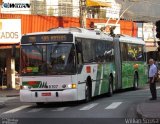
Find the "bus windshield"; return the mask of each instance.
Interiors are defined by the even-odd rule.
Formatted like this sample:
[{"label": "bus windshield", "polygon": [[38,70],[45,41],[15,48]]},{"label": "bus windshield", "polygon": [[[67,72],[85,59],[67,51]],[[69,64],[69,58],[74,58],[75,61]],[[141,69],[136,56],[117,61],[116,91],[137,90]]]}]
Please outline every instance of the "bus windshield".
[{"label": "bus windshield", "polygon": [[73,74],[76,72],[75,59],[75,49],[73,44],[69,43],[56,43],[52,44],[47,44],[43,45],[41,44],[27,45],[23,45],[21,49],[21,74],[24,75],[53,75]]}]

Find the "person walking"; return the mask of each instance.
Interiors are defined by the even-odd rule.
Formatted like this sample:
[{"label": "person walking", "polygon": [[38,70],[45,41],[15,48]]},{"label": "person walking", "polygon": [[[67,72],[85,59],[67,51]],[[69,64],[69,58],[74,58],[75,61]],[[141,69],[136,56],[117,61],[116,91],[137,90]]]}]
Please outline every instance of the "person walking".
[{"label": "person walking", "polygon": [[156,84],[157,72],[157,68],[155,64],[154,65],[154,60],[153,59],[149,59],[149,66],[150,64],[149,71],[149,80],[150,90],[152,97],[152,98],[149,99],[151,100],[156,100],[157,98]]}]

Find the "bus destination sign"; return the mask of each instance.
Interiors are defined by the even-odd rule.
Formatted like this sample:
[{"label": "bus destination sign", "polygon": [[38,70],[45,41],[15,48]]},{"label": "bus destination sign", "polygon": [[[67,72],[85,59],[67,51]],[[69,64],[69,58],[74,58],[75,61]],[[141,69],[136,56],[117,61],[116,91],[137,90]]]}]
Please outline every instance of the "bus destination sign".
[{"label": "bus destination sign", "polygon": [[41,35],[28,35],[22,36],[21,43],[21,44],[36,43],[44,43],[59,42],[72,42],[73,40],[73,35],[71,34],[45,34]]}]

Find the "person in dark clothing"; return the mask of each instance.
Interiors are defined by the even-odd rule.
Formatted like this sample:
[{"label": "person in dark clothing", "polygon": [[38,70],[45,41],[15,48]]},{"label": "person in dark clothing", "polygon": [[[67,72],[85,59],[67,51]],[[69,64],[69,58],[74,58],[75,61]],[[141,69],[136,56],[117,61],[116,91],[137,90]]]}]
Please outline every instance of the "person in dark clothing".
[{"label": "person in dark clothing", "polygon": [[3,83],[3,70],[4,69],[0,68],[0,85],[4,84]]},{"label": "person in dark clothing", "polygon": [[149,78],[150,90],[152,97],[152,98],[149,99],[151,100],[156,100],[157,98],[156,85],[157,72],[157,68],[155,64],[154,65],[154,60],[153,59],[149,59],[149,66],[150,64],[149,71]]}]

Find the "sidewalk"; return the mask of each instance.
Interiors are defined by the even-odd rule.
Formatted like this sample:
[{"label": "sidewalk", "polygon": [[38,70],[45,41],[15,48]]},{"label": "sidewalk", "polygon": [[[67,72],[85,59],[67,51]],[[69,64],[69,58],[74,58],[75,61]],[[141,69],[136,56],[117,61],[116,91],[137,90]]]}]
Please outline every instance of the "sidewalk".
[{"label": "sidewalk", "polygon": [[19,90],[11,89],[0,89],[0,108],[4,107],[5,105],[6,97],[15,97],[19,96]]},{"label": "sidewalk", "polygon": [[[148,99],[141,103],[137,105],[137,114],[139,118],[148,119],[158,119],[158,124],[160,124],[160,97],[158,97],[157,100],[150,100]],[[160,78],[156,85],[156,87],[160,87]],[[158,94],[158,89],[157,91],[157,96]],[[147,84],[146,87],[149,87]]]},{"label": "sidewalk", "polygon": [[141,103],[137,106],[137,113],[140,118],[147,119],[158,119],[159,121],[159,123],[158,124],[160,123],[160,98],[156,99],[158,100],[150,100],[152,101],[148,100],[147,100]]}]

